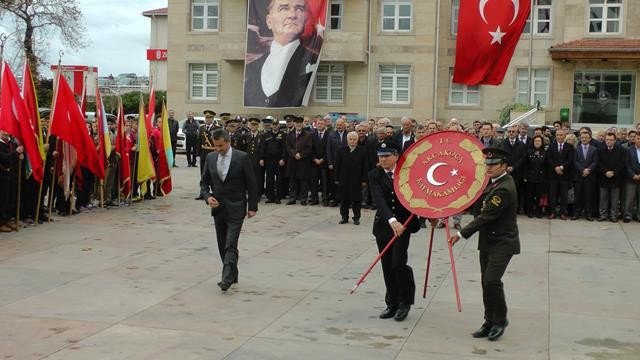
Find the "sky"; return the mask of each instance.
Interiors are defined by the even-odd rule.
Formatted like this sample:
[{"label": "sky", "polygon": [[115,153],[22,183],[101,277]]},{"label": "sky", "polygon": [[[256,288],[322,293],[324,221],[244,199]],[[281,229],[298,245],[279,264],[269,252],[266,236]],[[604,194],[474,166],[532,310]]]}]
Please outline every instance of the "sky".
[{"label": "sky", "polygon": [[[149,46],[150,36],[150,19],[141,15],[143,11],[159,8],[167,6],[167,0],[76,0],[83,13],[85,26],[87,30],[86,36],[89,44],[86,48],[75,51],[64,47],[58,39],[44,40],[48,43],[47,62],[51,64],[57,64],[59,49],[64,52],[61,64],[76,65],[87,65],[98,66],[99,76],[116,75],[123,73],[135,73],[139,75],[148,75],[149,67],[146,58],[146,50]],[[50,76],[50,72],[45,72],[42,67],[43,76]],[[7,32],[8,28],[3,29],[0,24],[0,32]]]}]

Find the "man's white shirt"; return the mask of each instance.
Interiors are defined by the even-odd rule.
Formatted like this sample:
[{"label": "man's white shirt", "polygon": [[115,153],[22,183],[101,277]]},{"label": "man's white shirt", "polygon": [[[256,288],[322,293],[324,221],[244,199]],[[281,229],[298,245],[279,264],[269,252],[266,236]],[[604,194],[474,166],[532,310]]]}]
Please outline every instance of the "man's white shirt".
[{"label": "man's white shirt", "polygon": [[296,40],[282,47],[277,41],[272,41],[269,55],[267,57],[263,65],[261,73],[261,83],[263,91],[267,97],[271,96],[278,91],[288,65],[288,63],[300,44],[300,40]]}]

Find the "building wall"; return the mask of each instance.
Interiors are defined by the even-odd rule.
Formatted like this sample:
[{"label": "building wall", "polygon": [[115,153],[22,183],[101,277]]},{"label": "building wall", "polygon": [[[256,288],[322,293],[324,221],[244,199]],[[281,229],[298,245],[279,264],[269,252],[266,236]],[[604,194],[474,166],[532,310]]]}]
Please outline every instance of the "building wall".
[{"label": "building wall", "polygon": [[[150,16],[150,49],[168,49],[168,25],[167,16]],[[155,89],[158,90],[167,90],[168,81],[167,66],[167,61],[149,60],[149,73]]]},{"label": "building wall", "polygon": [[[189,110],[199,112],[207,108],[234,114],[283,115],[287,113],[320,114],[331,112],[359,113],[363,117],[389,117],[397,119],[407,114],[421,120],[431,118],[434,114],[441,120],[456,117],[467,123],[475,119],[497,120],[501,108],[515,102],[517,94],[517,68],[527,69],[529,60],[529,35],[522,35],[502,86],[480,86],[480,106],[452,106],[449,101],[450,71],[454,66],[456,38],[451,33],[451,0],[440,0],[440,15],[437,84],[433,74],[436,63],[436,0],[414,0],[412,10],[412,30],[408,33],[389,33],[381,31],[381,0],[344,0],[343,25],[340,31],[327,30],[322,62],[338,62],[345,65],[344,101],[339,104],[318,103],[311,100],[308,107],[299,109],[247,109],[242,106],[242,91],[247,8],[246,1],[220,0],[220,31],[203,33],[190,31],[190,1],[169,0],[168,37],[169,60],[167,64],[169,105],[182,115]],[[552,31],[549,35],[533,35],[533,69],[550,69],[549,105],[544,108],[547,123],[558,119],[560,109],[566,107],[572,108],[574,72],[589,69],[617,69],[637,71],[639,62],[591,61],[552,61],[548,50],[552,45],[594,36],[588,33],[588,0],[553,0]],[[411,64],[411,100],[409,105],[385,105],[379,103],[379,64]],[[217,63],[219,71],[219,95],[216,101],[189,100],[189,63]],[[623,25],[622,37],[629,38],[640,38],[640,23],[631,20],[640,17],[640,3],[624,0]],[[635,117],[640,116],[638,82],[636,79],[635,94]],[[434,86],[437,92],[437,100],[434,106],[433,96]],[[370,44],[372,52],[366,55]]]}]

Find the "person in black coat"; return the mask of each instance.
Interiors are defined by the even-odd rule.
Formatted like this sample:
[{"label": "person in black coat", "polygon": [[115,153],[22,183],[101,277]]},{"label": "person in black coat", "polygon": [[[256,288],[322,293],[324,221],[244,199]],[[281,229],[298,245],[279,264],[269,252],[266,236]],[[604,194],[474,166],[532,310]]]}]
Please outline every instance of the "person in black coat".
[{"label": "person in black coat", "polygon": [[[573,174],[573,165],[575,149],[573,146],[565,142],[566,134],[566,130],[558,129],[556,132],[556,139],[550,145],[547,151],[547,162],[549,189],[548,193],[550,214],[548,218],[553,219],[558,216],[563,220],[567,220],[568,191]],[[559,198],[560,211],[556,214],[556,207]]]},{"label": "person in black coat", "polygon": [[524,159],[526,152],[526,145],[518,140],[517,136],[518,134],[518,125],[513,125],[507,131],[507,138],[504,139],[501,144],[501,148],[509,153],[507,161],[508,166],[506,171],[511,175],[515,182],[518,195],[518,209],[524,209],[524,198],[525,188],[520,187],[521,183]]},{"label": "person in black coat", "polygon": [[173,167],[178,167],[175,161],[177,146],[177,136],[179,129],[179,122],[174,118],[175,114],[174,110],[169,110],[168,115],[168,125],[170,137],[171,145],[173,156]]},{"label": "person in black coat", "polygon": [[401,154],[405,152],[415,141],[415,135],[413,131],[413,122],[411,118],[407,117],[403,117],[401,120],[402,129],[394,136],[394,142],[401,147]]},{"label": "person in black coat", "polygon": [[0,130],[0,232],[10,232],[17,229],[16,222],[10,220],[16,216],[17,195],[17,188],[18,162],[19,158],[24,158],[24,147],[16,143],[5,130]]},{"label": "person in black coat", "polygon": [[626,176],[625,171],[627,152],[618,144],[616,144],[616,134],[613,132],[608,132],[605,137],[605,148],[599,149],[598,156],[598,166],[599,198],[599,216],[598,221],[605,221],[608,217],[611,222],[617,222],[619,213],[618,210],[618,203],[620,199],[620,190]]},{"label": "person in black coat", "polygon": [[255,174],[247,154],[231,147],[229,134],[225,130],[219,129],[213,133],[213,144],[215,151],[207,155],[200,183],[200,194],[210,208],[214,221],[219,253],[223,263],[221,280],[218,284],[222,291],[227,291],[231,285],[238,282],[238,240],[245,217],[250,218],[256,215],[258,208],[258,198]]},{"label": "person in black coat", "polygon": [[280,130],[278,121],[270,117],[266,117],[263,121],[269,128],[263,134],[263,138],[261,150],[261,155],[260,166],[264,167],[266,180],[265,183],[265,194],[267,198],[266,203],[273,203],[280,204],[282,198],[287,194],[282,191],[284,179],[284,175],[286,154],[286,147],[285,142],[286,134]]},{"label": "person in black coat", "polygon": [[598,148],[592,144],[592,139],[589,132],[585,131],[580,134],[580,142],[577,146],[574,158],[574,189],[575,193],[574,210],[574,214],[571,220],[576,220],[583,216],[589,221],[593,220],[592,215],[593,205],[593,197],[595,190],[597,177],[596,172],[598,164]]},{"label": "person in black coat", "polygon": [[385,298],[386,308],[378,317],[384,319],[393,317],[396,321],[401,321],[406,318],[414,301],[415,293],[415,283],[412,270],[408,263],[408,250],[411,233],[417,232],[420,227],[416,216],[405,228],[403,225],[411,215],[410,211],[401,204],[395,192],[393,184],[394,173],[399,156],[400,146],[391,141],[386,141],[378,146],[378,154],[380,166],[370,171],[368,175],[374,201],[377,207],[373,225],[373,231],[379,251],[383,250],[394,236],[399,236],[391,247],[381,258],[381,262],[386,290]]},{"label": "person in black coat", "polygon": [[[327,149],[326,153],[329,172],[329,178],[331,179],[335,178],[334,167],[338,150],[343,147],[347,146],[347,142],[346,119],[341,117],[335,123],[335,131],[330,132],[327,142]],[[336,191],[335,186],[332,182],[329,188],[330,195],[330,206],[337,206]]]},{"label": "person in black coat", "polygon": [[355,131],[347,134],[348,146],[340,149],[337,156],[336,163],[336,176],[337,194],[341,203],[340,208],[341,219],[340,224],[348,223],[349,207],[352,207],[354,225],[359,225],[361,214],[362,190],[366,185],[368,168],[367,165],[367,155],[366,150],[363,146],[358,146],[358,135]]},{"label": "person in black coat", "polygon": [[[640,222],[640,140],[636,140],[633,146],[628,149],[627,158],[627,171],[626,178],[625,193],[623,221],[626,222],[630,222],[633,217]],[[635,214],[633,213],[635,209]]]},{"label": "person in black coat", "polygon": [[[198,146],[198,141],[199,129],[200,125],[198,121],[193,117],[193,112],[189,111],[187,114],[187,118],[183,125],[183,132],[185,136],[186,158],[187,156],[188,167],[195,167],[197,160],[197,155],[199,151]],[[131,120],[134,120],[133,116],[131,116]]]},{"label": "person in black coat", "polygon": [[329,202],[329,193],[328,195],[329,184],[327,154],[327,145],[329,137],[329,133],[326,128],[326,120],[321,117],[316,117],[316,129],[311,133],[312,139],[312,146],[313,150],[312,161],[310,186],[311,194],[310,201],[310,205],[315,205],[319,204],[319,199],[318,192],[321,190],[323,206],[328,206]]},{"label": "person in black coat", "polygon": [[544,138],[540,135],[535,135],[532,140],[532,146],[526,152],[523,173],[523,178],[526,185],[527,198],[526,207],[526,212],[530,218],[534,216],[540,218],[543,216],[541,200],[545,192],[546,172],[547,163],[546,162],[546,152],[544,149]]},{"label": "person in black coat", "polygon": [[288,157],[286,173],[290,183],[290,191],[288,205],[292,205],[296,203],[296,199],[300,201],[300,205],[307,206],[308,186],[311,171],[312,141],[311,135],[303,130],[303,118],[297,116],[294,120],[294,125],[295,129],[288,134],[286,140],[286,146]]}]

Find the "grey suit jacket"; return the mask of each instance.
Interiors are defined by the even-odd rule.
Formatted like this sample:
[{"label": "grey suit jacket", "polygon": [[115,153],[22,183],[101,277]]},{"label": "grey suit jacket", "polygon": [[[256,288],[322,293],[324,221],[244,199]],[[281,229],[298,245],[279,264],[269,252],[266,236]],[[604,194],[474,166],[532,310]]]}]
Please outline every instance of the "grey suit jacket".
[{"label": "grey suit jacket", "polygon": [[205,201],[211,196],[215,197],[221,205],[218,208],[212,209],[212,216],[222,216],[228,218],[235,219],[244,218],[248,210],[251,211],[257,211],[258,206],[257,187],[255,176],[251,163],[246,153],[235,149],[231,149],[232,153],[228,172],[224,181],[218,176],[217,167],[218,153],[214,152],[208,154],[204,167],[200,183],[201,194]]}]

